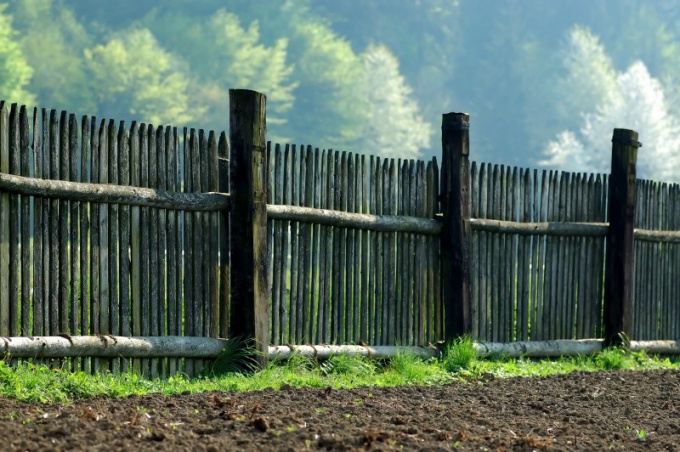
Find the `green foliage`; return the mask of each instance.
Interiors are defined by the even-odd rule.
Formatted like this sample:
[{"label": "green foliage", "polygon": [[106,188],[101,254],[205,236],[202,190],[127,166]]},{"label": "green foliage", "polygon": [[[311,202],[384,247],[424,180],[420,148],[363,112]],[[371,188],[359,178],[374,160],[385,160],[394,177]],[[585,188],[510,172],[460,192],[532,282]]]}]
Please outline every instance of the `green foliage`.
[{"label": "green foliage", "polygon": [[175,11],[155,11],[143,20],[165,48],[184,60],[193,75],[189,88],[196,104],[207,106],[204,114],[194,119],[201,127],[224,128],[229,112],[229,88],[247,88],[266,93],[268,102],[268,125],[278,126],[285,123],[286,114],[293,104],[293,91],[297,84],[291,81],[292,67],[287,61],[287,38],[281,37],[271,46],[264,45],[260,38],[258,21],[251,22],[247,27],[243,27],[238,16],[221,8],[207,16],[189,15]]},{"label": "green foliage", "polygon": [[445,360],[423,360],[412,354],[401,352],[381,365],[361,357],[339,356],[320,364],[312,358],[294,354],[290,360],[275,360],[262,370],[246,374],[239,369],[209,376],[205,375],[192,379],[180,376],[163,379],[148,380],[131,372],[115,375],[108,372],[92,376],[81,372],[71,373],[68,360],[61,369],[23,362],[11,367],[0,360],[0,395],[30,402],[51,403],[67,403],[73,400],[100,396],[121,397],[151,393],[178,394],[183,392],[222,391],[249,391],[270,388],[280,388],[285,385],[293,387],[344,388],[363,386],[389,386],[445,384],[455,380],[464,382],[473,381],[483,383],[494,378],[523,377],[540,377],[580,371],[598,371],[615,369],[638,370],[665,369],[680,369],[680,363],[647,355],[643,352],[633,353],[619,349],[610,349],[599,355],[570,358],[533,360],[529,359],[475,360],[474,365],[467,368],[460,367],[452,372],[445,367]]},{"label": "green foliage", "polygon": [[603,350],[596,358],[596,362],[598,366],[606,370],[618,370],[623,369],[626,365],[626,357],[625,353],[621,349],[613,348],[608,348]]},{"label": "green foliage", "polygon": [[194,119],[202,110],[196,106],[190,107],[188,91],[188,77],[181,72],[173,55],[163,49],[148,29],[134,29],[110,40],[104,45],[99,45],[90,50],[85,50],[85,58],[92,77],[96,102],[107,116],[118,119],[136,116],[156,125],[165,124],[183,124]]},{"label": "green foliage", "polygon": [[24,103],[30,104],[35,102],[34,96],[26,90],[27,87],[33,74],[33,70],[29,65],[18,42],[18,34],[12,25],[12,17],[6,14],[5,15],[6,5],[0,5],[0,98],[9,102]]},{"label": "green foliage", "polygon": [[[426,0],[415,2],[387,0],[344,0],[340,2],[223,0],[119,0],[113,9],[105,2],[82,0],[9,0],[0,14],[0,91],[10,100],[102,116],[221,129],[227,128],[228,88],[251,88],[267,93],[269,139],[400,157],[439,155],[440,151],[430,136],[446,111],[468,111],[472,117],[473,159],[528,166],[541,163],[546,146],[562,131],[576,131],[587,125],[583,115],[598,116],[608,128],[630,126],[616,113],[627,109],[644,125],[649,112],[633,102],[623,107],[610,100],[618,98],[622,74],[632,79],[653,81],[654,89],[642,96],[671,118],[680,115],[680,6],[668,1],[555,0],[550,2],[520,2],[513,0]],[[661,155],[666,167],[653,169],[652,175],[664,178],[676,164]],[[647,78],[628,73],[639,61],[649,73]],[[549,161],[564,170],[567,163]],[[559,146],[569,146],[569,140],[557,141]],[[654,99],[664,99],[662,108]],[[656,136],[653,128],[644,134]]]},{"label": "green foliage", "polygon": [[372,154],[390,156],[397,148],[403,158],[419,158],[420,148],[429,148],[431,128],[420,116],[417,103],[410,98],[411,90],[399,72],[398,59],[384,46],[371,46],[362,54],[363,72],[358,88],[367,113],[367,121],[363,129],[363,143],[362,150]]},{"label": "green foliage", "polygon": [[[389,361],[387,368],[390,371],[386,373],[389,377],[390,372],[398,377],[393,380],[403,382],[400,384],[416,384],[421,383],[432,384],[447,381],[447,377],[444,373],[442,368],[438,364],[436,360],[431,360],[425,361],[414,354],[407,351],[399,350]],[[385,379],[389,381],[390,377]]]},{"label": "green foliage", "polygon": [[66,109],[73,112],[94,113],[96,105],[82,54],[92,39],[85,27],[78,21],[73,11],[59,1],[45,0],[12,1],[13,14],[21,34],[21,48],[34,72],[29,86],[41,105],[51,108]]},{"label": "green foliage", "polygon": [[376,371],[375,363],[369,358],[362,356],[356,356],[344,354],[333,356],[321,363],[320,368],[324,375],[337,374],[345,374],[359,376],[368,376],[374,374]]},{"label": "green foliage", "polygon": [[239,338],[232,338],[227,343],[221,354],[208,366],[206,374],[212,376],[217,376],[232,373],[252,373],[257,367],[257,351],[250,342]]},{"label": "green foliage", "polygon": [[454,339],[452,342],[446,345],[442,358],[442,366],[449,372],[455,372],[464,369],[470,369],[477,358],[477,351],[470,336],[465,336],[463,337]]}]

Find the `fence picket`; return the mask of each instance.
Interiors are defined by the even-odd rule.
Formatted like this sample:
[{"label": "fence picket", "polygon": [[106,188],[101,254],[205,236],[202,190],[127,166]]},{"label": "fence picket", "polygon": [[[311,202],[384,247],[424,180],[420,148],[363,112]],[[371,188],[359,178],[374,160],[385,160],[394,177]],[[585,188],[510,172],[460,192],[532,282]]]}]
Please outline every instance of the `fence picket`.
[{"label": "fence picket", "polygon": [[[21,269],[20,242],[21,237],[19,212],[21,199],[18,194],[12,193],[9,196],[9,213],[8,217],[9,227],[9,268],[16,270],[10,271],[9,280],[10,322],[9,334],[13,336],[19,335],[21,322],[20,299],[20,273]],[[12,104],[9,115],[9,174],[20,174],[20,147],[19,112],[16,104]]]}]

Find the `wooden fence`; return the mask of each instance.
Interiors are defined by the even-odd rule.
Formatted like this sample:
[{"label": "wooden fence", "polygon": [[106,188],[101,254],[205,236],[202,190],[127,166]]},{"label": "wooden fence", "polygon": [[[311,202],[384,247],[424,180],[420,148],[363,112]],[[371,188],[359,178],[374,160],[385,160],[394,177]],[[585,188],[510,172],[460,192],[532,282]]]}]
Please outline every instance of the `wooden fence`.
[{"label": "wooden fence", "polygon": [[[622,340],[621,332],[634,339],[678,339],[680,288],[676,275],[680,256],[680,187],[634,179],[638,144],[635,131],[614,130],[611,175],[566,173],[469,162],[469,115],[452,113],[442,117],[442,162],[382,158],[301,146],[266,143],[265,96],[248,90],[232,90],[229,141],[226,134],[133,123],[129,129],[122,123],[47,111],[0,104],[0,336],[104,335],[185,339],[239,337],[254,338],[265,361],[269,345],[321,344],[424,345],[468,333],[480,341],[604,338],[609,343]],[[168,342],[161,344],[167,355],[132,354],[135,368],[151,376],[201,370],[202,360],[167,356]],[[88,370],[126,369],[130,361],[112,358],[111,353],[74,360],[74,366]]]},{"label": "wooden fence", "polygon": [[[181,135],[176,128],[133,123],[129,126],[85,116],[78,122],[73,114],[34,109],[31,116],[26,108],[2,103],[0,107],[0,168],[2,187],[0,200],[0,336],[106,335],[137,336],[226,336],[225,303],[229,279],[219,277],[224,266],[218,260],[218,250],[225,238],[219,232],[225,229],[226,217],[203,203],[205,196],[190,193],[218,192],[217,154],[226,152],[226,135],[185,129]],[[152,376],[186,370],[192,374],[195,362],[176,359],[135,360],[134,366]],[[128,360],[86,358],[74,361],[74,367],[92,370],[127,370]]]}]

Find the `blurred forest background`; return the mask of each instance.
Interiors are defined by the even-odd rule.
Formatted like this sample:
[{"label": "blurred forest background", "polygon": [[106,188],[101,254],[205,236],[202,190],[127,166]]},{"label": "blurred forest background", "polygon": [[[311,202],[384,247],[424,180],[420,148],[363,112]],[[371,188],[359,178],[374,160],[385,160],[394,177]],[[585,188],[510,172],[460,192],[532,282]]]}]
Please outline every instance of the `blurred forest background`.
[{"label": "blurred forest background", "polygon": [[402,158],[438,156],[441,113],[460,110],[471,113],[472,158],[480,161],[584,171],[608,171],[613,127],[636,128],[644,145],[639,155],[639,176],[680,181],[680,3],[672,0],[195,0],[117,0],[113,3],[87,0],[18,0],[0,2],[0,99],[109,118],[224,130],[228,124],[228,88],[249,88],[267,93],[269,139]]}]

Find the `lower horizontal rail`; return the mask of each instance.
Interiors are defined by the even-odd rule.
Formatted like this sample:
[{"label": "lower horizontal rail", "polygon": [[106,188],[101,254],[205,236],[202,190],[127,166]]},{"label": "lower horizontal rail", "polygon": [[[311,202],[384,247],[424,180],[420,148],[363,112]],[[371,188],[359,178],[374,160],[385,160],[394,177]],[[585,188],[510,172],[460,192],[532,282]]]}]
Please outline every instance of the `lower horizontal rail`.
[{"label": "lower horizontal rail", "polygon": [[[215,338],[176,336],[127,337],[107,335],[93,336],[63,336],[25,337],[0,337],[0,353],[6,357],[21,358],[65,358],[88,357],[119,358],[159,358],[163,357],[212,359],[217,357],[225,350],[229,340]],[[481,358],[495,355],[509,357],[549,357],[590,355],[599,353],[603,347],[603,339],[586,339],[580,340],[527,341],[502,343],[486,342],[477,342],[472,344]],[[330,345],[281,345],[268,347],[268,357],[284,359],[296,354],[322,359],[341,354],[379,358],[389,358],[401,353],[410,353],[425,359],[439,356],[442,349],[434,346],[412,346],[406,347],[392,346]],[[630,351],[645,351],[649,353],[679,355],[680,351],[680,341],[672,340],[659,340],[655,341],[630,341]]]},{"label": "lower horizontal rail", "polygon": [[125,337],[109,335],[87,336],[74,336],[62,335],[60,336],[26,337],[6,337],[0,338],[0,353],[18,358],[67,358],[86,357],[121,358],[158,358],[162,357],[191,358],[216,358],[224,349],[228,341],[215,338],[174,336]]}]

